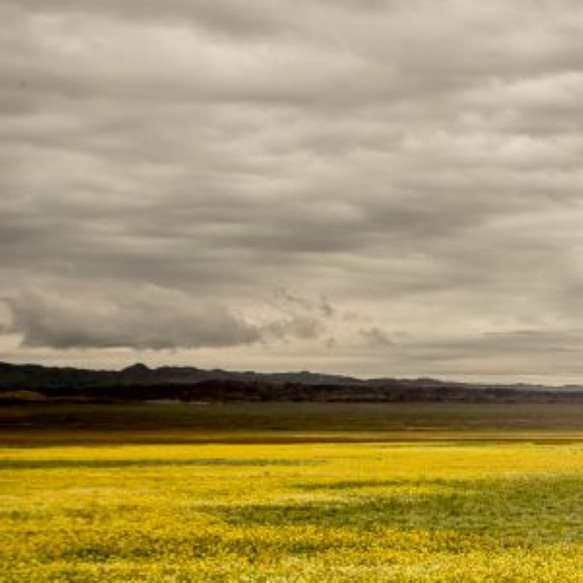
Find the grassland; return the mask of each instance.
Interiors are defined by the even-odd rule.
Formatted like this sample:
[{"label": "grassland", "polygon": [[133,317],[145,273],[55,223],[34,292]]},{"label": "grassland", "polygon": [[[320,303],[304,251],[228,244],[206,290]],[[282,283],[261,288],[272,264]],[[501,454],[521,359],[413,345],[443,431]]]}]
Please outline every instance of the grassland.
[{"label": "grassland", "polygon": [[234,442],[272,442],[373,441],[426,439],[542,439],[559,440],[583,438],[583,404],[471,404],[439,403],[258,403],[232,402],[228,403],[194,404],[41,404],[17,407],[0,407],[0,442],[29,445],[35,440],[42,444],[63,444],[85,442],[161,443]]},{"label": "grassland", "polygon": [[51,581],[155,581],[163,582],[212,581],[381,581],[418,582],[583,581],[583,410],[571,407],[482,408],[431,405],[414,412],[414,406],[378,408],[346,406],[344,420],[337,405],[329,409],[234,404],[223,409],[156,407],[149,409],[106,409],[72,406],[1,412],[6,438],[0,456],[0,580],[7,583]]}]

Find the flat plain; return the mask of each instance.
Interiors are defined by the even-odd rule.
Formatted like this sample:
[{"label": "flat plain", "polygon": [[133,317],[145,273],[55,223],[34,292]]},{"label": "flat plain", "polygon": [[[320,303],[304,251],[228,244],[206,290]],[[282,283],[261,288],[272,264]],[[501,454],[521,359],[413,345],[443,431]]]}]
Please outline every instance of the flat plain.
[{"label": "flat plain", "polygon": [[161,582],[214,581],[393,581],[397,582],[484,581],[583,581],[583,408],[563,405],[451,405],[227,404],[207,406],[183,405],[45,405],[1,410],[3,448],[0,453],[0,581],[11,583],[50,581],[150,581]]}]

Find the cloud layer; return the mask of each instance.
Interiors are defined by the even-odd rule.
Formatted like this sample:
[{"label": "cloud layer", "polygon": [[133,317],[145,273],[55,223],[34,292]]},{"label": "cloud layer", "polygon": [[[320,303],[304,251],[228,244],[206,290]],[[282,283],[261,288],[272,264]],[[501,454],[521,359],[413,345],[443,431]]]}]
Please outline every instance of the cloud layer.
[{"label": "cloud layer", "polygon": [[[5,357],[14,359],[83,360],[118,366],[137,355],[120,356],[109,349],[176,349],[175,359],[202,359],[231,366],[316,368],[364,374],[530,375],[552,379],[577,374],[581,332],[583,184],[583,7],[576,0],[474,1],[378,0],[253,0],[240,4],[224,0],[164,1],[0,0],[0,167],[0,273]],[[558,361],[552,347],[570,348]]]}]

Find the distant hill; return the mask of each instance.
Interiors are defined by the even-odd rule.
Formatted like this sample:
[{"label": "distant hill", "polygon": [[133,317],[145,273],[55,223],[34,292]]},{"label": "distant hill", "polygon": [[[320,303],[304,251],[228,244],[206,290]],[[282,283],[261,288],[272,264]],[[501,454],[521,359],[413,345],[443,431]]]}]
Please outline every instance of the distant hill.
[{"label": "distant hill", "polygon": [[49,367],[29,364],[21,365],[0,362],[0,393],[4,394],[0,405],[20,400],[16,397],[24,391],[31,391],[49,399],[91,401],[141,401],[167,399],[187,401],[311,401],[395,402],[420,401],[432,402],[583,402],[583,387],[570,385],[558,388],[522,384],[510,385],[487,385],[445,381],[429,378],[410,379],[388,378],[368,380],[345,376],[307,372],[268,373],[227,371],[222,369],[207,370],[194,367],[169,367],[150,368],[140,362],[119,371],[82,369],[67,367]]}]

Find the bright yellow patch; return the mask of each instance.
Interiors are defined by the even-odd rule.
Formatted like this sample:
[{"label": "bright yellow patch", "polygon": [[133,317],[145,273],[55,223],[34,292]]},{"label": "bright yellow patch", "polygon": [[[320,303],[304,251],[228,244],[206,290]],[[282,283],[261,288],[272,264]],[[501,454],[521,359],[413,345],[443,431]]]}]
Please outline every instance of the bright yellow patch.
[{"label": "bright yellow patch", "polygon": [[379,581],[420,582],[583,581],[583,444],[404,443],[249,445],[112,445],[6,448],[0,451],[0,579],[4,582],[181,581]]}]

